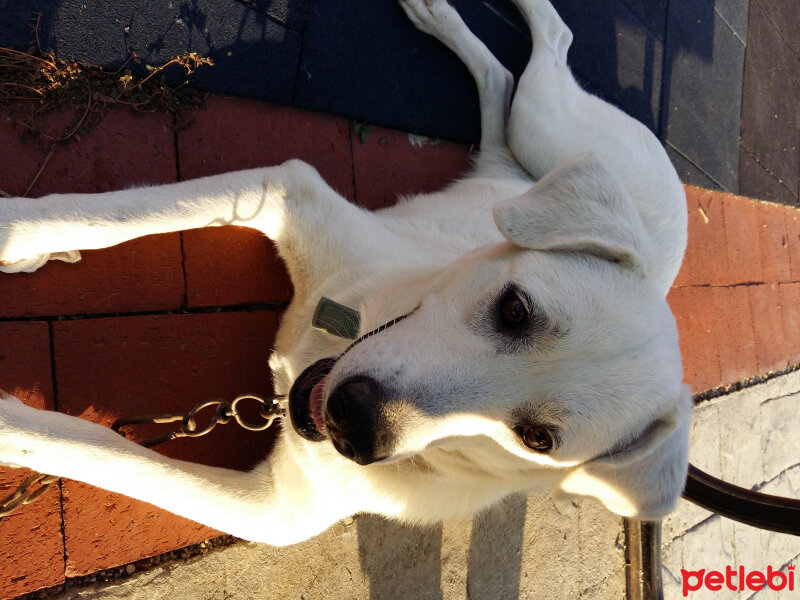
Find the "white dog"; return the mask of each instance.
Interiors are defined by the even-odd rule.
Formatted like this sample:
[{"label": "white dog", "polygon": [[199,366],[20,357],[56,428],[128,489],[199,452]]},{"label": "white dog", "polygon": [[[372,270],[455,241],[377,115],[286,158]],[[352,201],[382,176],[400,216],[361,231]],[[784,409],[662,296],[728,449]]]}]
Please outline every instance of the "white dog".
[{"label": "white dog", "polygon": [[[445,0],[400,0],[416,27],[440,39],[462,59],[478,83],[483,147],[472,174],[438,193],[418,196],[375,214],[359,209],[328,187],[313,168],[299,161],[169,185],[93,195],[74,194],[0,200],[0,262],[6,272],[34,270],[52,258],[76,260],[78,249],[104,248],[143,235],[230,223],[258,229],[275,241],[294,282],[295,296],[280,327],[270,365],[291,420],[270,458],[248,473],[172,460],[137,445],[99,425],[62,414],[31,409],[7,395],[0,402],[0,462],[76,479],[148,502],[235,536],[277,545],[301,542],[353,513],[371,512],[410,522],[432,522],[473,513],[513,493],[547,489],[597,497],[615,513],[642,519],[658,519],[673,508],[686,479],[690,394],[684,385],[675,322],[664,298],[679,267],[687,236],[683,187],[660,144],[644,126],[580,89],[565,63],[572,36],[547,0],[515,0],[534,37],[532,55],[511,103],[513,79]],[[361,315],[355,343],[312,327],[312,314],[323,296],[354,309]]]}]

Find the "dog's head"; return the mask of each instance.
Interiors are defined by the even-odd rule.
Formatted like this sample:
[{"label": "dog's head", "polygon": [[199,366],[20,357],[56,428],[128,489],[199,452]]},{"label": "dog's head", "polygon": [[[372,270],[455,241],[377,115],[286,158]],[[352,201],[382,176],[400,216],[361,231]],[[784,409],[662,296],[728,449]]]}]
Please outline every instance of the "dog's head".
[{"label": "dog's head", "polygon": [[549,174],[525,195],[498,204],[494,210],[495,223],[508,241],[467,254],[446,268],[414,311],[378,333],[362,339],[336,360],[317,363],[298,379],[296,392],[309,400],[306,438],[328,437],[340,453],[361,465],[414,458],[455,478],[502,480],[506,489],[524,491],[546,481],[569,493],[595,496],[618,514],[647,519],[658,518],[673,509],[686,477],[690,399],[682,377],[675,322],[652,273],[658,263],[632,200],[614,175],[590,158],[580,158]]}]

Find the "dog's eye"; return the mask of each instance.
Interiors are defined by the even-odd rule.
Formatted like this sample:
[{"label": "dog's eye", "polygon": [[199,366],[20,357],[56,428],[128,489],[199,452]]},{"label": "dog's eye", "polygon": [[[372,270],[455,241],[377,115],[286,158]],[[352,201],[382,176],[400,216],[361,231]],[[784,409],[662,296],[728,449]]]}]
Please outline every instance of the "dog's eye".
[{"label": "dog's eye", "polygon": [[554,438],[551,430],[547,427],[538,425],[532,426],[520,426],[515,429],[525,445],[532,450],[543,453],[549,452],[554,447]]},{"label": "dog's eye", "polygon": [[499,312],[501,323],[504,327],[511,329],[517,328],[526,323],[530,317],[530,313],[527,305],[524,301],[514,289],[510,289],[501,296],[499,304]]}]

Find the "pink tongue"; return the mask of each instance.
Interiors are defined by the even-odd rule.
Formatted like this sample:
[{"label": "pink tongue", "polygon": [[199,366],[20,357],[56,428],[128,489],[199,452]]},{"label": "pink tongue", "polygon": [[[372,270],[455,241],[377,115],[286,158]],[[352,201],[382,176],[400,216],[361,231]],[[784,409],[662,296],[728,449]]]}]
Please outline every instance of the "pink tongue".
[{"label": "pink tongue", "polygon": [[326,430],[322,413],[322,405],[323,387],[328,377],[323,377],[312,389],[310,394],[309,411],[311,416],[318,431],[323,434],[326,434]]}]

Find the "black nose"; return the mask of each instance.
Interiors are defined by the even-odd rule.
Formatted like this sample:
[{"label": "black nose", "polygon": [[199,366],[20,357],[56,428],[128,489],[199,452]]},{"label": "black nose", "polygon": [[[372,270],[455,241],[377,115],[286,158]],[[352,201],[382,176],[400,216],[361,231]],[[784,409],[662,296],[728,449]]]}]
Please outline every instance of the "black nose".
[{"label": "black nose", "polygon": [[363,466],[384,459],[390,455],[394,444],[394,436],[387,425],[385,399],[385,394],[382,388],[374,379],[364,376],[354,376],[345,380],[336,387],[328,400],[326,412],[326,428],[335,448],[344,456]]}]

